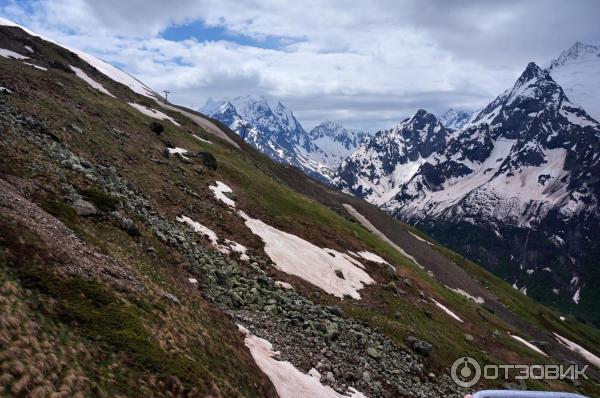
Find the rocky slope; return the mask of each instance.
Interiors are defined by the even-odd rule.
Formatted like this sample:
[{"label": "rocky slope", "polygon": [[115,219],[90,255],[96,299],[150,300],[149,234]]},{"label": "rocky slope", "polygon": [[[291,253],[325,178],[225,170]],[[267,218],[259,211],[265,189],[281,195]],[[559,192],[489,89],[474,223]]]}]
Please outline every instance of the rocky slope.
[{"label": "rocky slope", "polygon": [[[0,222],[0,396],[85,396],[344,397],[459,397],[466,393],[449,379],[448,367],[466,352],[483,363],[532,362],[584,363],[590,361],[555,337],[555,333],[599,354],[600,332],[531,301],[502,281],[361,200],[335,191],[259,153],[229,129],[177,105],[164,107],[147,92],[111,77],[116,70],[101,72],[94,58],[65,49],[16,27],[1,26],[0,48],[21,56],[0,57]],[[528,388],[564,390],[598,394],[594,381],[541,383],[531,379]],[[529,341],[547,357],[514,338],[515,334]],[[592,368],[589,374],[598,380],[598,372]],[[503,385],[484,382],[479,387]]]},{"label": "rocky slope", "polygon": [[594,285],[596,280],[594,266],[597,249],[592,239],[598,220],[598,181],[600,125],[581,108],[571,103],[561,88],[546,71],[531,62],[513,87],[498,97],[461,129],[454,131],[445,130],[434,116],[421,111],[395,129],[379,134],[349,157],[340,167],[336,181],[339,186],[380,206],[401,219],[417,224],[437,238],[485,265],[531,295],[596,320],[600,320],[598,312],[593,309],[598,298],[591,288],[585,288],[584,284]]}]

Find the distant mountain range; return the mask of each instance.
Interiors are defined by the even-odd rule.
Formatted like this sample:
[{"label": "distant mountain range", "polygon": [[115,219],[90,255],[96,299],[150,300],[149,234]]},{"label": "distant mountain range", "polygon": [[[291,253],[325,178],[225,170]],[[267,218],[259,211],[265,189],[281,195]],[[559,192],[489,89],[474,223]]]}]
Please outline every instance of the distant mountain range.
[{"label": "distant mountain range", "polygon": [[217,101],[210,99],[200,111],[205,114],[224,123],[258,150],[279,162],[296,166],[312,177],[325,182],[329,182],[335,170],[342,160],[352,153],[365,138],[367,134],[349,130],[338,124],[330,121],[323,122],[307,133],[290,110],[280,102],[274,105],[269,102],[265,97],[247,95],[239,97]]},{"label": "distant mountain range", "polygon": [[578,43],[564,53],[545,70],[531,62],[513,86],[473,116],[455,111],[446,112],[440,119],[424,110],[420,110],[394,128],[376,134],[342,162],[333,181],[339,188],[372,202],[398,218],[418,226],[445,244],[486,266],[523,291],[541,300],[599,320],[600,313],[595,304],[600,298],[594,286],[600,282],[597,266],[600,256],[596,236],[598,232],[600,185],[600,124],[581,107],[573,102],[552,76],[569,77],[569,90],[580,100],[594,106],[597,94],[582,89],[589,86],[576,79],[587,79],[588,75],[572,73],[574,69],[590,70],[589,61],[599,65],[594,46],[585,46]]},{"label": "distant mountain range", "polygon": [[369,201],[402,220],[416,225],[449,246],[486,266],[529,295],[567,310],[576,304],[576,312],[591,314],[600,321],[600,312],[594,305],[600,298],[600,294],[590,287],[600,281],[594,265],[600,260],[599,247],[593,239],[599,219],[599,149],[600,126],[594,118],[600,116],[600,47],[576,43],[543,69],[531,62],[512,87],[481,110],[450,109],[438,116],[421,109],[397,126],[371,135],[350,131],[333,122],[323,122],[307,133],[293,114],[280,102],[274,105],[262,97],[247,96],[217,101],[209,100],[201,111],[229,126],[253,146],[280,162],[297,166],[309,175]]}]

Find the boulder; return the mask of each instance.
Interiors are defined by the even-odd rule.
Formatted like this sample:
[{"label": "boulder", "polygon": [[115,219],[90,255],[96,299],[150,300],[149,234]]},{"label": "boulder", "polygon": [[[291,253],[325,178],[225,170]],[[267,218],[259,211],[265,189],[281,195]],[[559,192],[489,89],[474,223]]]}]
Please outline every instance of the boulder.
[{"label": "boulder", "polygon": [[67,73],[74,74],[75,74],[73,70],[67,66],[60,62],[55,60],[52,60],[48,62],[48,65],[52,68],[60,70]]},{"label": "boulder", "polygon": [[164,128],[162,124],[158,122],[154,121],[152,122],[151,122],[149,126],[152,131],[157,134],[161,134],[164,130]]},{"label": "boulder", "polygon": [[409,336],[406,341],[411,348],[417,353],[425,357],[430,357],[433,347],[430,343],[420,340],[413,336]]},{"label": "boulder", "polygon": [[218,165],[215,157],[212,153],[208,152],[198,152],[192,155],[195,158],[199,159],[202,163],[204,165],[208,168],[212,170],[216,170]]},{"label": "boulder", "polygon": [[90,216],[95,215],[99,212],[98,211],[95,206],[91,203],[82,199],[78,199],[71,205],[76,212],[79,216]]},{"label": "boulder", "polygon": [[367,354],[374,359],[377,359],[381,357],[381,353],[376,349],[373,347],[368,347],[367,350]]}]

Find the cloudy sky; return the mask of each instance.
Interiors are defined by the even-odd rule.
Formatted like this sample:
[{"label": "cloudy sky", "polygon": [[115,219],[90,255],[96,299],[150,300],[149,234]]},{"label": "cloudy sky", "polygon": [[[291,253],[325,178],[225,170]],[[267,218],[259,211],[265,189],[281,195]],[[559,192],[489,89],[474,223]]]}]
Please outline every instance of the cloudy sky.
[{"label": "cloudy sky", "polygon": [[170,89],[173,102],[200,108],[210,96],[216,99],[254,93],[282,101],[291,109],[307,129],[324,120],[334,120],[349,127],[369,130],[390,127],[419,108],[438,113],[448,108],[471,109],[484,105],[512,84],[530,60],[543,65],[578,40],[590,44],[600,44],[600,0],[465,1],[375,0],[371,1],[333,0],[309,1],[223,0],[0,0],[0,15],[64,43],[96,55],[126,70],[157,90]]}]

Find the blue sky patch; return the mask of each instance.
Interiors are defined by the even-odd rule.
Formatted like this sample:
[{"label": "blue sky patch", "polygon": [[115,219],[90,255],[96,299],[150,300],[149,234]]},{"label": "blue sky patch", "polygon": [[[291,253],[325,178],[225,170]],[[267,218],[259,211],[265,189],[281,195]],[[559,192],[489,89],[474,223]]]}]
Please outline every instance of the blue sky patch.
[{"label": "blue sky patch", "polygon": [[272,36],[268,36],[264,38],[254,38],[229,32],[225,28],[218,26],[208,26],[201,21],[196,21],[185,25],[177,25],[171,26],[164,31],[161,35],[164,39],[175,41],[180,41],[193,38],[201,42],[206,41],[227,41],[236,43],[240,45],[268,49],[281,49],[292,42],[287,38]]}]

